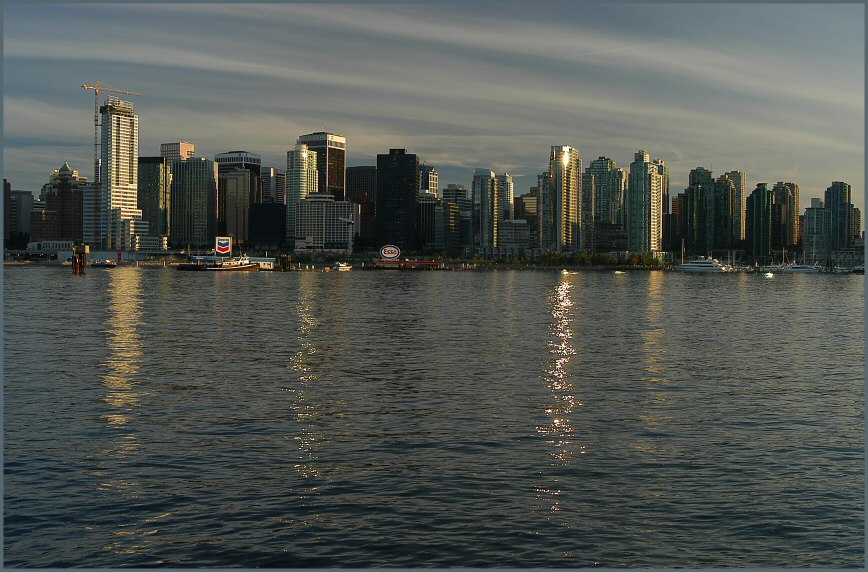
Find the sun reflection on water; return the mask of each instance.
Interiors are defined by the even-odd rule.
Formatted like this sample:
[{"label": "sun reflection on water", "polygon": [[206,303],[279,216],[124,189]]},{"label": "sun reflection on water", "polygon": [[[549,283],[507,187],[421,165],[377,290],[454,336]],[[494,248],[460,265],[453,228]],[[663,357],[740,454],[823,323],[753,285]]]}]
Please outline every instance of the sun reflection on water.
[{"label": "sun reflection on water", "polygon": [[[578,274],[563,274],[555,292],[548,298],[553,320],[550,327],[550,339],[548,343],[548,364],[544,373],[544,380],[551,394],[551,403],[544,409],[549,424],[537,427],[539,434],[545,438],[549,446],[554,467],[567,467],[576,456],[587,453],[586,446],[578,439],[572,418],[574,411],[583,405],[576,395],[571,364],[577,353],[573,340],[574,334],[572,327],[574,316],[574,303],[572,299],[573,281],[581,279]],[[551,512],[559,512],[562,508],[562,493],[558,478],[553,478],[548,483],[536,487],[537,503],[539,507]]]}]

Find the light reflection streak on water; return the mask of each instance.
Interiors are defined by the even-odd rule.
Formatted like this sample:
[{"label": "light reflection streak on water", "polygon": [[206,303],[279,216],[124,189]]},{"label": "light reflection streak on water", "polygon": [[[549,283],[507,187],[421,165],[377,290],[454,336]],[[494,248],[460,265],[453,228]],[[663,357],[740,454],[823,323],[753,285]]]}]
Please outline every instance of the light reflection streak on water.
[{"label": "light reflection streak on water", "polygon": [[[112,410],[103,416],[107,427],[115,431],[116,435],[109,445],[99,452],[99,469],[93,473],[100,478],[98,490],[117,494],[127,501],[139,498],[142,486],[137,475],[125,469],[130,460],[138,454],[141,445],[139,436],[136,431],[136,409],[140,407],[143,394],[138,388],[139,383],[137,379],[142,363],[142,341],[140,331],[142,316],[141,271],[131,268],[118,268],[111,271],[108,292],[107,338],[106,343],[110,353],[103,365],[108,369],[101,380],[106,390],[103,400]],[[142,530],[140,523],[129,522],[118,525],[110,531],[113,541],[103,546],[104,550],[125,555],[146,553],[147,543],[141,541],[156,533],[157,529]]]},{"label": "light reflection streak on water", "polygon": [[[319,487],[314,481],[322,476],[318,463],[318,451],[323,438],[317,427],[317,421],[323,414],[322,404],[318,403],[316,387],[307,387],[321,380],[314,372],[311,361],[319,352],[313,340],[320,323],[315,313],[316,296],[319,295],[318,278],[311,273],[298,273],[299,289],[297,306],[298,328],[298,340],[302,348],[290,359],[290,368],[293,373],[289,390],[292,396],[290,408],[295,417],[297,433],[293,436],[297,449],[295,456],[294,468],[300,479],[300,484],[292,488],[301,505],[311,507],[313,501],[319,493]],[[319,517],[315,513],[311,520],[303,520],[304,525],[311,526]]]},{"label": "light reflection streak on water", "polygon": [[[573,315],[572,280],[580,280],[579,275],[563,275],[556,290],[549,298],[553,320],[550,329],[551,338],[548,343],[548,364],[543,378],[551,393],[552,401],[545,411],[550,424],[536,428],[550,446],[554,466],[561,467],[569,465],[577,454],[586,454],[586,449],[576,438],[572,420],[573,411],[582,404],[575,395],[571,371],[568,367],[577,350],[573,343],[574,332],[572,328]],[[562,504],[559,480],[555,477],[549,484],[536,487],[538,505],[552,512],[561,511]]]},{"label": "light reflection streak on water", "polygon": [[[672,421],[672,417],[660,413],[661,408],[666,407],[669,398],[665,389],[666,384],[672,380],[667,374],[665,366],[666,349],[663,341],[664,337],[663,283],[666,276],[660,272],[649,272],[648,277],[648,294],[645,304],[646,326],[641,333],[642,342],[641,348],[643,375],[642,380],[649,385],[643,390],[648,397],[645,402],[646,413],[638,417],[650,431],[659,431]],[[661,450],[656,439],[643,438],[633,445],[635,449],[648,453],[655,453]]]}]

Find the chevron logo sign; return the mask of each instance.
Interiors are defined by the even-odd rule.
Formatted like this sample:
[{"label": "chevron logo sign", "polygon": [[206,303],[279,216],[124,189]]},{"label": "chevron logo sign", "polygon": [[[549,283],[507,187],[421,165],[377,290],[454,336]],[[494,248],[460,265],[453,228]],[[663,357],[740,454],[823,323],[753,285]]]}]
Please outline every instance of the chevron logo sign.
[{"label": "chevron logo sign", "polygon": [[232,241],[231,237],[216,237],[216,242],[215,251],[217,255],[229,255],[231,252],[231,243]]}]

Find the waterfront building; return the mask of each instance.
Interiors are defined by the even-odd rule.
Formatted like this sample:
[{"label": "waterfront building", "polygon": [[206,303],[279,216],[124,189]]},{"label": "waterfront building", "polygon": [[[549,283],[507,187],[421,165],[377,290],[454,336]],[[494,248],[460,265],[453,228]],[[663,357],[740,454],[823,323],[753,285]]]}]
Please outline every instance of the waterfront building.
[{"label": "waterfront building", "polygon": [[712,231],[712,249],[716,250],[733,249],[737,248],[741,242],[738,238],[736,210],[738,189],[735,181],[725,173],[715,180],[714,185]]},{"label": "waterfront building", "polygon": [[531,187],[529,192],[516,198],[514,203],[515,211],[515,220],[526,220],[529,234],[529,248],[538,248],[539,244],[539,208],[540,204],[538,187]]},{"label": "waterfront building", "polygon": [[173,177],[171,185],[170,198],[172,209],[169,238],[170,244],[180,248],[213,248],[216,233],[218,168],[216,163],[204,157],[183,159],[172,162]]},{"label": "waterfront building", "polygon": [[300,143],[287,152],[286,185],[286,232],[287,244],[291,246],[295,244],[295,225],[297,204],[310,195],[318,193],[319,177],[317,169],[318,160],[317,153],[309,149],[306,144]]},{"label": "waterfront building", "polygon": [[625,252],[628,248],[627,231],[619,224],[596,222],[594,229],[594,242],[597,252]]},{"label": "waterfront building", "polygon": [[582,213],[580,222],[581,234],[581,242],[584,251],[592,253],[596,251],[594,241],[594,237],[596,202],[596,197],[594,189],[596,182],[596,175],[586,170],[582,175],[581,212]]},{"label": "waterfront building", "polygon": [[344,201],[346,196],[345,187],[345,175],[347,142],[346,137],[326,132],[316,132],[298,137],[297,144],[305,144],[310,151],[316,152],[316,167],[318,175],[318,193],[326,192],[332,194],[336,201]]},{"label": "waterfront building", "polygon": [[261,159],[259,155],[245,151],[231,151],[215,155],[215,161],[218,166],[218,177],[223,174],[238,170],[245,171],[249,179],[250,204],[263,202],[262,193],[261,170],[262,170]]},{"label": "waterfront building", "polygon": [[507,220],[513,218],[514,210],[514,194],[515,194],[513,177],[509,173],[506,172],[496,175],[497,181],[498,193],[500,216],[500,220]]},{"label": "waterfront building", "polygon": [[861,238],[861,212],[859,208],[853,207],[851,211],[851,228],[850,235],[856,239]]},{"label": "waterfront building", "polygon": [[184,141],[180,141],[178,142],[162,143],[160,146],[160,155],[170,162],[189,159],[195,156],[195,144]]},{"label": "waterfront building", "polygon": [[[126,233],[131,232],[147,234],[147,223],[142,220],[142,214],[138,206],[138,147],[139,121],[133,103],[109,95],[100,109],[101,119],[100,171],[99,184],[100,188],[99,221],[99,245],[106,250],[127,250],[131,241],[137,240]],[[122,221],[130,221],[136,218],[136,222],[125,224]]]},{"label": "waterfront building", "polygon": [[853,213],[851,199],[851,186],[844,182],[836,181],[825,191],[825,206],[829,209],[831,217],[830,242],[830,250],[846,249],[852,240],[853,230],[852,219]]},{"label": "waterfront building", "polygon": [[418,207],[419,211],[420,245],[423,251],[429,253],[435,249],[436,227],[435,210],[440,201],[436,194],[425,191],[419,193],[419,203]]},{"label": "waterfront building", "polygon": [[775,198],[772,223],[772,250],[776,252],[787,251],[793,251],[797,242],[798,222],[798,186],[793,183],[778,182],[772,188]]},{"label": "waterfront building", "polygon": [[616,175],[617,169],[616,162],[610,158],[600,156],[589,164],[585,174],[592,175],[593,179],[589,179],[594,204],[593,219],[601,223],[614,224],[620,223],[620,215],[623,204],[627,178],[621,175],[626,172],[622,169],[620,174]]},{"label": "waterfront building", "polygon": [[417,155],[407,153],[406,149],[390,149],[389,154],[378,154],[376,170],[377,176],[376,207],[376,243],[380,246],[388,244],[396,245],[404,252],[418,251],[419,245],[419,225],[417,217],[419,198],[420,178],[419,159]]},{"label": "waterfront building", "polygon": [[41,200],[35,200],[30,215],[29,227],[30,229],[30,241],[37,242],[52,240],[50,237],[57,236],[59,230],[58,217],[56,212],[47,210],[45,201]]},{"label": "waterfront building", "polygon": [[346,167],[346,188],[347,200],[358,205],[359,210],[358,231],[358,236],[353,246],[357,251],[361,249],[376,249],[380,248],[375,244],[376,230],[376,201],[377,179],[376,165]]},{"label": "waterfront building", "polygon": [[460,248],[466,251],[472,248],[473,244],[473,204],[467,188],[461,184],[449,184],[442,190],[443,200],[446,203],[451,203],[457,205],[459,209],[459,235],[458,239]]},{"label": "waterfront building", "polygon": [[502,221],[499,230],[498,250],[500,254],[508,256],[523,256],[531,246],[531,238],[530,229],[527,221],[523,219],[511,219]]},{"label": "waterfront building", "polygon": [[733,213],[734,219],[733,223],[734,229],[734,238],[737,244],[745,239],[746,193],[746,174],[742,171],[730,171],[724,174],[733,182],[735,187]]},{"label": "waterfront building", "polygon": [[628,248],[632,251],[653,254],[661,251],[662,245],[663,196],[668,194],[668,172],[665,165],[662,161],[651,162],[649,153],[643,149],[634,154],[634,160],[630,165],[628,188],[625,208],[626,214],[625,224],[628,236]]},{"label": "waterfront building", "polygon": [[474,170],[471,190],[473,203],[474,221],[474,246],[481,254],[492,254],[498,246],[498,229],[502,216],[500,205],[498,181],[495,173],[488,169],[478,168]]},{"label": "waterfront building", "polygon": [[260,179],[262,187],[262,202],[284,205],[286,204],[286,173],[285,169],[279,169],[272,167],[261,167],[260,172]]},{"label": "waterfront building", "polygon": [[446,201],[444,197],[435,207],[434,215],[435,217],[435,228],[434,251],[445,251],[448,255],[455,256],[459,255],[463,252],[461,240],[461,210],[458,203]]},{"label": "waterfront building", "polygon": [[268,202],[254,203],[250,208],[249,244],[255,249],[262,251],[276,251],[286,246],[286,206],[280,203]]},{"label": "waterfront building", "polygon": [[312,193],[297,204],[295,227],[295,252],[308,254],[315,253],[343,255],[350,255],[353,249],[354,225],[354,215],[355,205],[348,201],[335,201],[332,193]]},{"label": "waterfront building", "polygon": [[746,239],[749,250],[754,259],[761,264],[769,264],[772,259],[772,238],[775,194],[769,187],[767,183],[758,183],[755,189],[747,199],[746,212]]},{"label": "waterfront building", "polygon": [[235,167],[229,168],[221,173],[219,163],[218,166],[217,230],[217,236],[231,236],[235,244],[242,248],[249,239],[249,226],[252,190],[251,185],[256,182],[250,175],[250,170]]},{"label": "waterfront building", "polygon": [[431,193],[439,197],[439,175],[435,168],[424,161],[420,167],[420,193]]},{"label": "waterfront building", "polygon": [[577,252],[582,249],[581,234],[582,161],[579,149],[568,145],[551,146],[548,171],[538,176],[538,186],[541,198],[540,218],[541,249],[551,252]]},{"label": "waterfront building", "polygon": [[53,240],[81,241],[83,237],[83,188],[87,183],[87,178],[80,175],[78,171],[71,169],[70,164],[66,162],[58,169],[53,170],[49,177],[49,182],[42,188],[46,211],[54,213],[56,220],[56,225],[51,227],[48,233],[43,232],[43,240]]},{"label": "waterfront building", "polygon": [[142,213],[142,218],[148,222],[150,236],[168,236],[170,228],[171,202],[172,160],[162,156],[155,157],[139,157],[138,164],[138,206]]},{"label": "waterfront building", "polygon": [[802,249],[805,263],[813,265],[818,263],[824,266],[828,265],[831,255],[830,241],[831,237],[831,213],[829,209],[825,208],[822,200],[818,198],[812,198],[810,207],[806,208],[803,219],[802,234]]}]

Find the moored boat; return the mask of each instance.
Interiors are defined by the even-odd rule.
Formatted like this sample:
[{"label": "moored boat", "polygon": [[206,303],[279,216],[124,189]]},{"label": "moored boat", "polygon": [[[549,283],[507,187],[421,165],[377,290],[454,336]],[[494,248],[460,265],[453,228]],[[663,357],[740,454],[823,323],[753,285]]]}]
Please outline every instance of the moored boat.
[{"label": "moored boat", "polygon": [[177,266],[177,270],[188,271],[260,271],[260,263],[251,261],[249,257],[244,256],[213,260],[198,259],[188,263],[182,263]]},{"label": "moored boat", "polygon": [[684,272],[707,273],[733,272],[733,268],[720,262],[719,260],[708,257],[701,257],[682,264],[676,265],[675,270]]},{"label": "moored boat", "polygon": [[97,261],[90,263],[89,266],[96,268],[113,268],[117,267],[117,262],[113,260],[109,259],[104,259],[106,260]]},{"label": "moored boat", "polygon": [[823,268],[818,265],[812,265],[791,263],[782,265],[778,270],[778,272],[785,273],[818,273],[823,272]]},{"label": "moored boat", "polygon": [[332,266],[332,270],[339,271],[349,271],[352,269],[352,265],[349,264],[344,262],[337,262]]}]

